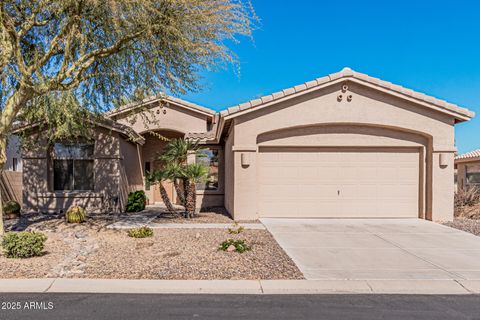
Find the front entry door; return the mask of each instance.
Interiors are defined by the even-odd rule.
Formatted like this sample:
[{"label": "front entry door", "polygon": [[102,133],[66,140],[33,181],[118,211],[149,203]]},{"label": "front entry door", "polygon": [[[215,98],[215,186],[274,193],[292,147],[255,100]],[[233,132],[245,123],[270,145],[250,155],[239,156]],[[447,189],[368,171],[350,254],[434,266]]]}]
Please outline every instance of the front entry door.
[{"label": "front entry door", "polygon": [[[163,184],[167,192],[168,196],[172,203],[176,203],[174,186],[172,182],[170,181],[164,181]],[[157,203],[163,203],[163,200],[160,193],[160,187],[157,183],[153,188],[153,192],[154,202]]]}]

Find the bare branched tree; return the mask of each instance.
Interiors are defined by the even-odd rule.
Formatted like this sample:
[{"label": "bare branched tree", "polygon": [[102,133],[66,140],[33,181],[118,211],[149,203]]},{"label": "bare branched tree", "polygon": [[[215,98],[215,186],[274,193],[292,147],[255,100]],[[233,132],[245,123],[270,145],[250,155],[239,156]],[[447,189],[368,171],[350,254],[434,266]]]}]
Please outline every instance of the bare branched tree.
[{"label": "bare branched tree", "polygon": [[[2,171],[6,160],[6,143],[15,121],[40,118],[47,121],[68,113],[82,114],[82,109],[94,113],[112,108],[116,100],[133,97],[136,87],[156,92],[166,92],[180,93],[198,89],[198,74],[199,70],[225,66],[236,58],[227,45],[236,42],[239,35],[250,36],[256,18],[248,0],[1,0],[0,5],[0,164]],[[0,234],[3,233],[3,211],[0,202]]]}]

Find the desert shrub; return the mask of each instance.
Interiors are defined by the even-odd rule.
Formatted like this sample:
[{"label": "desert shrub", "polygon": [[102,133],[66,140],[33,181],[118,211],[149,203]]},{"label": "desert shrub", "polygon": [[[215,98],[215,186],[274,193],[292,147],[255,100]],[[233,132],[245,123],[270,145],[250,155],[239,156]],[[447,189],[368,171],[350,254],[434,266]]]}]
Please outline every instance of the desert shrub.
[{"label": "desert shrub", "polygon": [[233,226],[228,228],[228,233],[231,234],[239,234],[243,232],[244,231],[244,227],[239,225],[238,222],[236,222],[232,225]]},{"label": "desert shrub", "polygon": [[153,229],[145,226],[144,227],[134,228],[129,230],[128,232],[128,236],[135,238],[141,238],[152,237],[153,235]]},{"label": "desert shrub", "polygon": [[71,206],[65,215],[66,221],[69,223],[81,223],[85,221],[86,219],[86,210],[83,208],[79,206]]},{"label": "desert shrub", "polygon": [[456,209],[460,209],[467,206],[473,206],[479,203],[480,203],[480,190],[476,187],[470,187],[472,188],[468,188],[465,190],[459,190],[455,194],[454,200],[455,206]]},{"label": "desert shrub", "polygon": [[[220,248],[218,249],[225,251],[235,251],[241,253],[251,250],[251,248],[247,243],[245,239],[241,240],[237,239],[238,240],[232,239],[227,239],[220,244]],[[235,248],[235,250],[232,250],[228,248]]]},{"label": "desert shrub", "polygon": [[138,212],[144,210],[146,205],[146,195],[144,191],[143,190],[139,190],[134,192],[129,193],[127,202],[126,211],[129,212]]},{"label": "desert shrub", "polygon": [[4,205],[4,210],[5,214],[20,214],[21,207],[19,203],[15,201],[7,201]]},{"label": "desert shrub", "polygon": [[44,247],[45,242],[48,237],[41,233],[31,232],[9,232],[4,235],[1,243],[6,257],[11,258],[27,258],[42,255]]}]

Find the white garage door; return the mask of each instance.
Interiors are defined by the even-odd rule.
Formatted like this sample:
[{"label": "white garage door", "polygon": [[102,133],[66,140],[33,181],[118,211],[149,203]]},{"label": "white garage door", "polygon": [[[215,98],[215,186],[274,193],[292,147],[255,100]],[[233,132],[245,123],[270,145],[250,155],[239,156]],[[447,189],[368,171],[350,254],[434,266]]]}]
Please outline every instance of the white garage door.
[{"label": "white garage door", "polygon": [[420,161],[418,149],[355,149],[283,148],[260,148],[259,159],[259,217],[266,217],[418,217],[419,207],[419,173]]}]

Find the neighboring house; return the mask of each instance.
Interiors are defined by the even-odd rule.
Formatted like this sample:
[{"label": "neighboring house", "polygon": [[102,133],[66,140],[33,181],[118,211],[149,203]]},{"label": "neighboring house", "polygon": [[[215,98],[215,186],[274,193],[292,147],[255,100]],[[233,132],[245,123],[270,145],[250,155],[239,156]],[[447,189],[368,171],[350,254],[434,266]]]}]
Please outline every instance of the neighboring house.
[{"label": "neighboring house", "polygon": [[20,144],[19,140],[17,136],[11,136],[8,142],[7,149],[7,161],[3,173],[0,177],[0,190],[3,200],[6,201],[13,200],[21,203],[23,195],[22,194],[22,160],[21,155]]},{"label": "neighboring house", "polygon": [[22,169],[21,147],[19,138],[17,136],[13,136],[8,140],[7,149],[7,161],[4,169],[5,171],[16,172],[20,172],[23,170]]},{"label": "neighboring house", "polygon": [[[198,189],[199,206],[224,206],[238,220],[248,220],[263,217],[330,217],[419,218],[451,221],[453,217],[455,134],[454,125],[472,118],[474,113],[466,109],[345,68],[341,71],[228,109],[219,113],[176,98],[151,98],[139,104],[128,105],[105,115],[111,124],[98,125],[95,140],[74,146],[62,142],[23,153],[24,209],[30,211],[62,211],[75,202],[96,211],[123,210],[127,192],[145,188],[150,202],[162,202],[157,187],[145,185],[145,173],[161,165],[157,158],[166,143],[158,139],[152,132],[171,138],[182,137],[199,140],[207,149],[207,158],[189,160],[207,162],[214,177]],[[174,187],[168,185],[168,193],[175,199]],[[136,136],[135,141],[130,140],[133,132]]]},{"label": "neighboring house", "polygon": [[455,157],[456,181],[458,190],[465,190],[471,187],[475,187],[480,188],[480,149],[478,149]]}]

